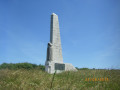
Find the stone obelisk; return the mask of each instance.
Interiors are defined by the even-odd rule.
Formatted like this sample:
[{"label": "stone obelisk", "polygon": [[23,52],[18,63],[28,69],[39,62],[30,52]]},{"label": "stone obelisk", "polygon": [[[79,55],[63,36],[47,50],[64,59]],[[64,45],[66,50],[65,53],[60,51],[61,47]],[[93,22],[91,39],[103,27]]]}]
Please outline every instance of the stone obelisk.
[{"label": "stone obelisk", "polygon": [[52,45],[53,51],[52,55],[53,59],[52,57],[53,61],[61,63],[63,63],[62,51],[61,44],[60,34],[59,25],[58,17],[54,12],[51,16],[51,23],[50,27],[51,25],[50,30],[51,28],[50,33],[50,42]]},{"label": "stone obelisk", "polygon": [[45,71],[52,74],[53,73],[56,71],[57,71],[57,73],[64,71],[71,70],[76,70],[75,67],[72,66],[72,64],[64,63],[63,62],[62,50],[61,43],[60,34],[59,25],[58,16],[54,13],[52,13],[51,17],[50,32],[50,42],[48,43],[47,52],[47,56],[45,64]]}]

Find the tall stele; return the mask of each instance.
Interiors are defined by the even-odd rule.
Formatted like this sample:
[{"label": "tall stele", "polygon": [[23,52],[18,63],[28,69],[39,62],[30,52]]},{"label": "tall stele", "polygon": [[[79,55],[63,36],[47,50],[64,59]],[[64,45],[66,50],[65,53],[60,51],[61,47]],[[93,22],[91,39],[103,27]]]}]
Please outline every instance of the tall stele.
[{"label": "tall stele", "polygon": [[47,55],[45,65],[45,71],[51,74],[55,72],[56,70],[56,73],[59,73],[63,71],[71,71],[69,70],[77,71],[77,69],[71,64],[67,63],[63,63],[63,59],[62,52],[61,43],[60,34],[59,25],[58,16],[54,13],[52,13],[51,18],[50,33],[50,42],[48,44],[47,51]]}]

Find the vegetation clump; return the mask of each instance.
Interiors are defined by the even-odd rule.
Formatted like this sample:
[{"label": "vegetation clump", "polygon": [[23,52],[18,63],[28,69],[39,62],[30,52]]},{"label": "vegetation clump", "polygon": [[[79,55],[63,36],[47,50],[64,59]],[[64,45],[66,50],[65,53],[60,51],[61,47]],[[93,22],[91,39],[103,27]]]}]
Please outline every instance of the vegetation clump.
[{"label": "vegetation clump", "polygon": [[28,69],[26,70],[33,69],[38,69],[45,70],[45,66],[40,64],[40,65],[33,64],[25,62],[26,63],[15,63],[17,64],[9,63],[4,63],[0,65],[0,69],[14,69],[12,70],[21,69]]},{"label": "vegetation clump", "polygon": [[113,70],[95,69],[80,69],[76,72],[71,71],[67,71],[62,73],[56,74],[57,73],[51,74],[49,74],[44,71],[44,66],[40,65],[30,64],[31,63],[27,63],[9,64],[5,63],[0,65],[0,90],[120,90],[120,70]]}]

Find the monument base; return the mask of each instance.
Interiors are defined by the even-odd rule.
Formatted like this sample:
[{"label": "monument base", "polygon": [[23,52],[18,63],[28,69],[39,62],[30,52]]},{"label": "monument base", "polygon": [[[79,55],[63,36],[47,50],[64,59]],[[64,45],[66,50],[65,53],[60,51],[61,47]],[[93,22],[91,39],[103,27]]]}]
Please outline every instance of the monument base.
[{"label": "monument base", "polygon": [[77,70],[72,64],[66,63],[59,63],[51,61],[47,61],[45,64],[45,71],[51,74],[55,73],[56,70],[56,73],[60,73],[64,71],[77,71]]}]

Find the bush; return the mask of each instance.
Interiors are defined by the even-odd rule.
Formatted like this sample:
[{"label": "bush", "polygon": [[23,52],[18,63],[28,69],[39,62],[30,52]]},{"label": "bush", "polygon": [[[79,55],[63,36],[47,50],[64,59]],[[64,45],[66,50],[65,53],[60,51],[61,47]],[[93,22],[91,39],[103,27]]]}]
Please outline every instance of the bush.
[{"label": "bush", "polygon": [[15,63],[17,64],[9,63],[4,63],[0,65],[0,69],[7,69],[5,68],[10,69],[38,69],[45,70],[45,66],[40,64],[40,65],[33,64],[25,62],[26,63]]},{"label": "bush", "polygon": [[78,70],[89,70],[89,68],[81,68]]}]

